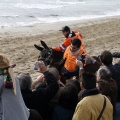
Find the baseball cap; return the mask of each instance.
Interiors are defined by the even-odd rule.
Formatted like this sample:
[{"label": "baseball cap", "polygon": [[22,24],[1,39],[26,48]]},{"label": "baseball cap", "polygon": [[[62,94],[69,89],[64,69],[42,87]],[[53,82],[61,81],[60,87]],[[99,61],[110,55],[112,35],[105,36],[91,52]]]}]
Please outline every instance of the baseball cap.
[{"label": "baseball cap", "polygon": [[58,30],[64,32],[66,31],[66,32],[70,31],[70,28],[68,26],[64,26],[64,28],[63,26],[61,30]]}]

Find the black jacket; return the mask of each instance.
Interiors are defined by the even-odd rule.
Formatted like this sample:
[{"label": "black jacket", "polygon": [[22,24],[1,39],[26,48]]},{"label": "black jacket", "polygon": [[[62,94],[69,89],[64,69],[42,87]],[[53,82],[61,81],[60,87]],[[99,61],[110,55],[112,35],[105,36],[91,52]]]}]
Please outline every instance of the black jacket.
[{"label": "black jacket", "polygon": [[120,58],[120,52],[115,52],[111,55],[116,58]]},{"label": "black jacket", "polygon": [[47,84],[47,87],[45,88],[41,88],[35,91],[27,90],[21,90],[24,101],[26,105],[29,109],[35,109],[40,113],[43,118],[45,118],[45,117],[47,110],[47,105],[52,98],[54,97],[57,92],[59,88],[57,81],[54,76],[50,73],[48,72],[46,72],[44,73]]},{"label": "black jacket", "polygon": [[117,61],[119,62],[113,65],[113,64],[107,66],[110,70],[112,74],[112,78],[117,82],[118,90],[118,96],[117,101],[120,101],[120,61]]}]

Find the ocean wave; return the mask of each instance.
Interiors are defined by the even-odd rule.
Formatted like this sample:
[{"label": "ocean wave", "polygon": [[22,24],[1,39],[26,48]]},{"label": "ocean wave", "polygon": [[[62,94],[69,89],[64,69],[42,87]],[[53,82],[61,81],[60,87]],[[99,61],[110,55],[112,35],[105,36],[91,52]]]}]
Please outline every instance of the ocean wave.
[{"label": "ocean wave", "polygon": [[107,16],[116,16],[120,15],[120,10],[117,10],[113,11],[109,11],[103,13]]},{"label": "ocean wave", "polygon": [[40,21],[34,21],[32,22],[16,22],[16,26],[29,26],[27,27],[32,26],[34,26],[32,25],[40,23]]},{"label": "ocean wave", "polygon": [[18,15],[1,15],[0,13],[0,17],[3,18],[16,18],[20,16]]},{"label": "ocean wave", "polygon": [[34,21],[32,22],[21,22],[7,23],[2,23],[0,26],[1,28],[8,27],[21,27],[19,26],[27,27],[31,27],[35,24],[37,24],[41,22],[39,21]]},{"label": "ocean wave", "polygon": [[57,0],[56,3],[60,4],[73,5],[83,3],[84,5],[85,1],[76,1],[72,2],[68,1],[67,2],[59,0]]},{"label": "ocean wave", "polygon": [[46,18],[41,17],[37,18],[41,23],[50,23],[61,22],[70,21],[79,20],[90,19],[102,17],[106,17],[103,15],[98,15],[100,16],[94,15],[90,15],[88,16],[87,14],[87,16],[73,17],[50,17],[48,18],[44,17]]},{"label": "ocean wave", "polygon": [[[22,26],[29,27],[36,25],[35,24],[50,23],[64,22],[67,21],[73,21],[77,20],[90,19],[90,15],[89,17],[86,16],[85,18],[84,16],[78,17],[58,17],[50,16],[52,17],[47,18],[49,17],[43,17],[45,18],[40,17],[36,19],[38,20],[34,21],[24,22],[18,22],[8,23],[4,23],[0,24],[1,29],[2,28],[7,27],[18,27]],[[95,18],[95,16],[91,16],[91,18]]]},{"label": "ocean wave", "polygon": [[18,3],[13,5],[14,7],[26,9],[53,9],[60,8],[71,5],[82,4],[80,3],[84,4],[86,2],[84,1],[74,1],[72,2],[68,1],[64,1],[59,0],[55,1],[45,1],[42,3],[38,4],[34,4],[30,3],[32,4],[24,3]]},{"label": "ocean wave", "polygon": [[27,4],[23,4],[19,3],[13,6],[16,7],[26,9],[52,9],[64,7],[63,5],[56,5],[42,4],[29,4],[31,5]]},{"label": "ocean wave", "polygon": [[78,20],[80,21],[90,19],[99,18],[113,16],[115,15],[97,15],[99,16],[95,15],[86,15],[88,16],[74,17],[59,17],[61,16],[57,17],[59,16],[56,17],[52,16],[48,18],[49,17],[43,17],[45,18],[41,17],[37,18],[37,20],[36,21],[22,22],[7,23],[4,23],[0,24],[1,29],[2,28],[7,27],[18,27],[22,26],[27,27],[32,27],[36,24],[53,23],[63,22],[72,21],[77,21],[75,20],[79,21]]}]

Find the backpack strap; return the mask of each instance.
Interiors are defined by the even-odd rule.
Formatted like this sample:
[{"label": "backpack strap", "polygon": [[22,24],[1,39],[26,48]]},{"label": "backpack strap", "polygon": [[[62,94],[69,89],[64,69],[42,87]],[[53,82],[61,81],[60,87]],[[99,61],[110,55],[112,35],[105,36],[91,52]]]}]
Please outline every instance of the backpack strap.
[{"label": "backpack strap", "polygon": [[101,120],[100,119],[103,113],[106,106],[106,98],[104,96],[104,102],[103,107],[99,116],[97,120]]}]

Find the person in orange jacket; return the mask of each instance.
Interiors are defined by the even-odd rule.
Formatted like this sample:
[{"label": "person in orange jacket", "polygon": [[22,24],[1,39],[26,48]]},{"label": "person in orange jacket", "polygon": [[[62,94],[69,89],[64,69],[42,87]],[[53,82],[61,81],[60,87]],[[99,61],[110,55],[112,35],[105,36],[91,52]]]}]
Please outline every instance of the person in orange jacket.
[{"label": "person in orange jacket", "polygon": [[68,78],[68,79],[74,76],[78,76],[79,74],[79,68],[76,63],[76,59],[77,61],[78,57],[82,57],[82,55],[86,53],[86,50],[81,47],[82,43],[77,37],[76,39],[72,40],[71,41],[71,45],[66,48],[68,49],[65,50],[63,58],[66,59],[64,66],[64,70],[63,74],[64,72],[64,77]]},{"label": "person in orange jacket", "polygon": [[63,29],[58,31],[62,31],[62,32],[65,37],[64,41],[63,42],[60,46],[54,47],[53,49],[57,51],[62,51],[63,53],[70,44],[71,44],[71,40],[76,39],[74,38],[79,38],[77,39],[81,40],[82,44],[81,47],[84,48],[84,44],[82,35],[76,30],[71,31],[69,27],[67,26],[65,26],[62,28]]}]

